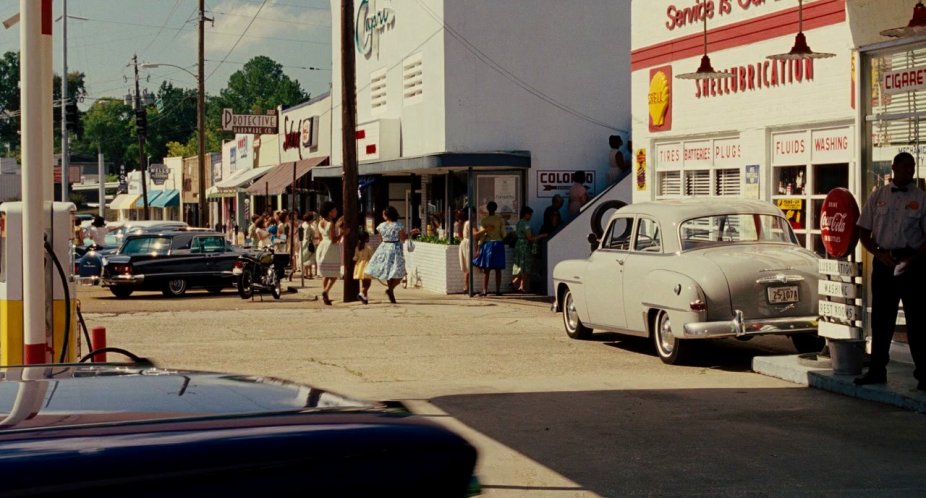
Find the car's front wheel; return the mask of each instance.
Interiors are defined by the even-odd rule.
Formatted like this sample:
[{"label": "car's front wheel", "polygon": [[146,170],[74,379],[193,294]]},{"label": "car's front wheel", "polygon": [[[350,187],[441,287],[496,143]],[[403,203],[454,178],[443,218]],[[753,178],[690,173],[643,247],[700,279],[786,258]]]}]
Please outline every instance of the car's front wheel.
[{"label": "car's front wheel", "polygon": [[816,334],[806,333],[804,334],[795,334],[790,336],[792,342],[796,350],[800,353],[817,353],[821,352],[825,344],[825,339]]},{"label": "car's front wheel", "polygon": [[567,289],[563,298],[562,312],[565,330],[568,336],[573,339],[587,339],[591,337],[593,330],[583,325],[577,311],[574,296],[571,289]]},{"label": "car's front wheel", "polygon": [[653,335],[652,333],[657,354],[662,361],[667,364],[679,364],[684,361],[686,354],[685,354],[690,345],[682,344],[686,341],[679,340],[673,333],[673,327],[668,314],[665,310],[659,310],[654,320]]},{"label": "car's front wheel", "polygon": [[127,287],[111,287],[110,290],[112,294],[116,297],[120,299],[124,299],[129,297],[133,293],[134,289]]},{"label": "car's front wheel", "polygon": [[184,279],[174,279],[167,282],[162,292],[165,296],[172,297],[179,297],[185,294],[188,288],[188,282]]}]

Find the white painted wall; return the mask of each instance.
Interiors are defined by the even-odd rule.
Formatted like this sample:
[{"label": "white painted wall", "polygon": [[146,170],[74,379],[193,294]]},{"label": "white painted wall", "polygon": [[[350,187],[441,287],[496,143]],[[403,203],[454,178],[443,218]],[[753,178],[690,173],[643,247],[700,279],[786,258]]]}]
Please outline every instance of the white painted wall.
[{"label": "white painted wall", "polygon": [[[549,204],[549,197],[537,197],[537,172],[544,170],[594,169],[598,172],[594,193],[604,190],[608,165],[608,136],[619,131],[626,136],[630,128],[629,56],[630,32],[630,0],[588,0],[564,2],[559,0],[521,0],[514,2],[479,0],[421,0],[416,2],[376,0],[374,8],[392,8],[395,22],[379,35],[379,47],[368,57],[357,53],[358,124],[377,119],[401,119],[402,157],[448,152],[531,151],[532,167],[527,179],[526,202],[539,212]],[[340,2],[332,0],[333,94],[334,99],[332,164],[342,164],[339,104],[341,100],[340,27]],[[402,61],[420,52],[422,58],[423,96],[419,103],[405,105],[402,99]],[[387,74],[387,104],[381,113],[371,110],[370,74],[385,69]]]},{"label": "white painted wall", "polygon": [[[281,162],[289,162],[331,155],[331,108],[332,102],[330,94],[326,94],[298,105],[281,111],[279,123],[280,129],[279,153]],[[318,141],[315,147],[304,147],[301,135],[301,124],[314,116],[318,117]],[[298,146],[284,149],[285,134],[289,132],[299,133]]]}]

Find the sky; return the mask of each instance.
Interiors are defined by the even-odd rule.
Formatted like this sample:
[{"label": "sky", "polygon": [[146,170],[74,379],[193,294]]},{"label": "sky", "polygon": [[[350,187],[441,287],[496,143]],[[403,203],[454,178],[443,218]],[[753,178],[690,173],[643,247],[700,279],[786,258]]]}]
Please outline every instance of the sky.
[{"label": "sky", "polygon": [[[155,92],[164,79],[181,88],[196,88],[198,0],[67,0],[68,71],[84,71],[88,97],[80,107],[87,108],[96,98],[109,97],[121,98],[134,89],[133,55],[137,53],[139,63],[173,64],[188,69],[193,75],[172,67],[139,68],[140,88]],[[230,75],[242,68],[243,64],[255,56],[264,55],[281,64],[286,75],[299,82],[305,91],[316,97],[330,89],[332,61],[330,0],[206,0],[206,17],[214,19],[214,26],[207,21],[205,31],[205,56],[206,94],[215,95],[226,86]],[[9,29],[0,28],[0,54],[20,49],[18,24]],[[55,23],[53,35],[55,75],[62,72],[62,35],[60,20]],[[20,0],[0,0],[0,22],[18,13]],[[53,0],[55,19],[61,15],[63,0]]]}]

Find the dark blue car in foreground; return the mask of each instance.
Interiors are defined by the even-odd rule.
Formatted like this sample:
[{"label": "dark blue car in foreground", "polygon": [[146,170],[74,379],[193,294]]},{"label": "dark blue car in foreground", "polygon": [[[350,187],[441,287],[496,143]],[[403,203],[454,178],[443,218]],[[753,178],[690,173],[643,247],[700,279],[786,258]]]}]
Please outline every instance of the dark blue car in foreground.
[{"label": "dark blue car in foreground", "polygon": [[131,364],[75,364],[0,368],[0,496],[118,496],[122,497],[285,496],[398,496],[461,497],[473,494],[476,450],[462,438],[439,425],[410,414],[398,404],[361,402],[325,391],[272,378],[163,369],[135,363]]}]

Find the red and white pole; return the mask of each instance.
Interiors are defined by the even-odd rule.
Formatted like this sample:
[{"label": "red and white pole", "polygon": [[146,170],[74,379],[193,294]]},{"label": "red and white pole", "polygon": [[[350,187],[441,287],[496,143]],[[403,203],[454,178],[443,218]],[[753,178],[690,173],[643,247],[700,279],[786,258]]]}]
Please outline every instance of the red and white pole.
[{"label": "red and white pole", "polygon": [[[20,62],[22,167],[23,243],[24,364],[48,363],[50,357],[46,339],[45,290],[44,267],[45,255],[43,235],[45,230],[34,229],[47,225],[43,220],[43,205],[45,190],[46,172],[50,164],[44,162],[50,155],[43,149],[48,143],[43,135],[50,125],[51,109],[42,107],[50,98],[51,81],[44,83],[43,78],[51,75],[51,57],[42,52],[43,42],[51,44],[52,11],[52,0],[20,0],[20,22],[21,58]],[[48,97],[42,97],[46,91],[50,91]]]}]

